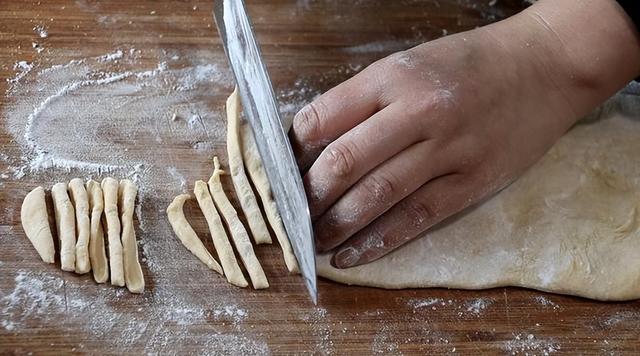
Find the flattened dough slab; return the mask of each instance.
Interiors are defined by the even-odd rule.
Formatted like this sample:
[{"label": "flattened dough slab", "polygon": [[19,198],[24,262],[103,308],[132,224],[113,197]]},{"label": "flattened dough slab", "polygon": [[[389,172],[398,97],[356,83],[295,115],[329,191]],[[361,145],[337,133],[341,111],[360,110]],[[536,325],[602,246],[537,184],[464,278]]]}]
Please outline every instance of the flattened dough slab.
[{"label": "flattened dough slab", "polygon": [[602,300],[624,300],[640,298],[640,120],[616,116],[594,122],[580,124],[563,137],[544,157],[516,182],[484,203],[448,221],[406,246],[373,263],[341,271],[330,266],[330,255],[318,256],[318,275],[343,283],[388,288],[440,287],[478,289],[502,286],[518,286]]}]

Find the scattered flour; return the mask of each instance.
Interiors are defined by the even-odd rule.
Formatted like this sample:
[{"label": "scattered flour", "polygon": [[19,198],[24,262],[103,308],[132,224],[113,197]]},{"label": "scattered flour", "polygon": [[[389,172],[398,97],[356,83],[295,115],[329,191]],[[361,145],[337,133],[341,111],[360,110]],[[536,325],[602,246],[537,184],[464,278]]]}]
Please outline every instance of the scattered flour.
[{"label": "scattered flour", "polygon": [[467,301],[460,301],[451,299],[447,300],[439,298],[427,298],[425,299],[411,299],[407,302],[407,306],[415,314],[420,311],[425,310],[430,310],[435,311],[439,308],[447,307],[447,308],[458,311],[458,316],[471,315],[478,317],[484,313],[488,307],[494,303],[494,301],[490,299],[478,298]]},{"label": "scattered flour", "polygon": [[468,312],[478,316],[484,312],[486,308],[495,302],[493,300],[478,298],[479,299],[474,299],[466,303],[465,302],[466,312]]},{"label": "scattered flour", "polygon": [[185,177],[180,173],[179,173],[175,167],[168,167],[167,170],[172,177],[180,184],[181,191],[184,193],[188,193],[188,183]]},{"label": "scattered flour", "polygon": [[[164,300],[161,306],[139,307],[137,311],[124,308],[120,309],[114,306],[129,294],[123,289],[94,285],[82,287],[73,287],[55,274],[18,270],[13,290],[5,294],[0,294],[0,325],[9,332],[18,330],[26,326],[26,322],[37,322],[41,325],[53,325],[64,328],[67,323],[84,322],[92,340],[101,340],[109,344],[113,352],[122,353],[133,347],[140,347],[142,342],[146,353],[155,354],[165,354],[165,348],[173,344],[174,340],[190,340],[207,352],[211,346],[217,351],[223,350],[227,353],[236,355],[247,354],[265,354],[269,352],[265,341],[248,333],[242,324],[248,315],[247,311],[236,304],[221,305],[219,301],[213,303],[202,300],[197,304],[178,300],[174,297]],[[234,334],[195,334],[198,330],[193,326],[205,322],[209,317],[229,323],[235,328]],[[60,322],[60,315],[64,315],[64,321]]]},{"label": "scattered flour", "polygon": [[10,85],[7,91],[10,92],[15,89],[15,84],[19,83],[34,67],[33,63],[25,61],[19,61],[14,64],[13,69],[17,72],[16,76],[12,78],[8,78],[7,81]]},{"label": "scattered flour", "polygon": [[559,352],[560,348],[559,344],[552,339],[538,339],[532,334],[525,334],[519,333],[514,335],[514,339],[505,342],[502,349],[512,355],[543,355],[547,356],[553,353]]},{"label": "scattered flour", "polygon": [[454,301],[450,300],[446,301],[446,300],[438,298],[429,298],[425,299],[411,299],[407,304],[411,309],[412,307],[414,314],[418,309],[425,308],[429,308],[433,310],[436,310],[438,306],[452,305]]},{"label": "scattered flour", "polygon": [[333,331],[330,324],[326,321],[328,312],[324,307],[314,307],[309,314],[302,317],[303,320],[311,325],[313,335],[316,337],[316,341],[315,348],[312,353],[315,354],[326,355],[330,355],[335,353],[334,343],[332,339],[332,335]]},{"label": "scattered flour", "polygon": [[[16,178],[30,172],[59,169],[69,172],[75,170],[98,174],[109,173],[133,174],[137,165],[144,164],[149,168],[146,173],[159,173],[153,167],[159,163],[156,158],[154,145],[147,145],[149,138],[161,144],[164,137],[181,139],[198,138],[203,141],[209,138],[222,137],[221,122],[217,119],[218,111],[210,107],[200,93],[206,89],[229,90],[230,75],[211,64],[197,64],[184,68],[170,68],[166,61],[160,61],[155,68],[141,71],[125,68],[130,65],[117,61],[131,55],[131,51],[118,50],[95,58],[81,58],[40,70],[29,82],[12,88],[8,96],[17,97],[28,96],[25,100],[18,101],[7,109],[8,128],[25,148],[24,164],[14,170]],[[162,121],[171,111],[182,112],[211,113],[198,115],[201,131],[208,120],[206,132],[192,132],[196,129],[178,122],[168,124]],[[33,65],[25,62],[19,62],[15,65],[18,73],[11,81],[16,83],[32,72]],[[149,148],[128,152],[125,143],[131,142]],[[167,85],[172,83],[176,89],[167,92]],[[217,75],[205,75],[217,70]]]},{"label": "scattered flour", "polygon": [[102,62],[106,62],[118,60],[123,58],[125,56],[124,55],[123,51],[119,49],[120,50],[115,51],[115,52],[103,55],[96,58],[97,61]]},{"label": "scattered flour", "polygon": [[550,307],[554,310],[560,309],[561,307],[556,303],[552,301],[541,295],[539,296],[534,297],[534,301],[538,304],[546,307]]},{"label": "scattered flour", "polygon": [[47,28],[43,25],[38,25],[34,27],[33,30],[40,38],[47,38],[49,35]]},{"label": "scattered flour", "polygon": [[391,355],[404,355],[399,349],[399,344],[394,341],[395,337],[392,337],[394,330],[388,325],[383,325],[377,332],[375,336],[371,345],[371,350],[372,354]]},{"label": "scattered flour", "polygon": [[618,312],[610,316],[604,321],[604,325],[609,327],[628,321],[634,321],[637,325],[640,318],[640,312],[624,311],[626,312]]}]

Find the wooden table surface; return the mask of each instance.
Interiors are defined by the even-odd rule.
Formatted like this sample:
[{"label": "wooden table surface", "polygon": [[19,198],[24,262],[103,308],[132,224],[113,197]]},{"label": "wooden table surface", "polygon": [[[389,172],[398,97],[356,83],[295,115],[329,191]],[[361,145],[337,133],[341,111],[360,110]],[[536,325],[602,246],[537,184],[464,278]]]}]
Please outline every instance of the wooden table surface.
[{"label": "wooden table surface", "polygon": [[[256,248],[272,287],[262,291],[234,288],[191,256],[175,239],[163,212],[173,196],[193,187],[194,179],[206,179],[211,171],[210,157],[217,153],[225,164],[223,102],[233,86],[211,15],[212,1],[92,1],[2,1],[0,9],[0,187],[0,353],[58,354],[62,353],[239,354],[446,354],[637,354],[640,350],[640,303],[606,303],[515,288],[470,291],[434,289],[392,291],[346,286],[320,279],[318,306],[312,306],[299,277],[287,274],[276,245]],[[447,34],[474,28],[508,16],[524,8],[523,1],[426,0],[422,1],[247,0],[283,111],[287,116],[318,94],[349,77],[377,58]],[[52,166],[37,165],[23,135],[29,116],[43,106],[36,119],[49,123],[37,129],[39,147],[52,157],[88,162],[116,162],[122,166],[108,173],[114,177],[132,176],[141,182],[137,230],[147,289],[143,295],[131,295],[126,290],[95,284],[89,275],[77,276],[41,262],[22,231],[19,214],[22,198],[36,185],[46,186],[75,177],[105,177],[95,166],[50,159]],[[99,79],[121,74],[127,77],[116,84],[84,84],[59,92],[74,69]],[[188,203],[185,212],[208,247],[212,248],[204,220],[195,203]],[[217,79],[197,78],[195,88],[178,80],[200,73]],[[180,108],[190,111],[199,122],[171,115]],[[43,104],[43,97],[56,97]]]}]

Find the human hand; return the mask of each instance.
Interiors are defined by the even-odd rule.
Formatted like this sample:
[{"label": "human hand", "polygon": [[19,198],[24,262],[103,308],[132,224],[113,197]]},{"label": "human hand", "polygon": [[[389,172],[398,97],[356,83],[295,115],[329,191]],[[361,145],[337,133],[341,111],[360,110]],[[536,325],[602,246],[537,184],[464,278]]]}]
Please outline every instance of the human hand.
[{"label": "human hand", "polygon": [[[319,252],[327,251],[339,246],[332,262],[336,267],[344,268],[375,260],[418,236],[434,225],[504,187],[538,159],[577,119],[614,92],[638,66],[603,82],[592,79],[597,71],[565,53],[564,44],[546,20],[558,18],[557,9],[543,1],[526,12],[497,24],[433,41],[380,60],[349,80],[331,90],[303,109],[294,120],[291,138],[301,167],[310,167],[304,178]],[[610,2],[596,1],[600,12],[609,9]]]}]

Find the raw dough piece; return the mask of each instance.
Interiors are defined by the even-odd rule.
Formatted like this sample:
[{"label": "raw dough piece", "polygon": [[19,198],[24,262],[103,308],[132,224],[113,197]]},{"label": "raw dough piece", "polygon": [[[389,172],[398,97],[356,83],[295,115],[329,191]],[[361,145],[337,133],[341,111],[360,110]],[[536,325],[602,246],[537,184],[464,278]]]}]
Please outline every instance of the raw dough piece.
[{"label": "raw dough piece", "polygon": [[103,191],[104,203],[104,209],[107,231],[109,254],[109,260],[111,279],[111,284],[118,286],[125,286],[122,245],[120,236],[121,230],[121,226],[118,214],[118,192],[119,186],[118,181],[112,178],[105,178],[100,185]]},{"label": "raw dough piece", "polygon": [[141,266],[139,262],[135,231],[133,223],[133,215],[135,207],[135,200],[137,193],[137,186],[130,180],[124,179],[120,181],[118,193],[119,201],[119,206],[122,228],[122,233],[121,237],[123,252],[123,262],[125,282],[127,289],[132,293],[143,293],[145,284]]},{"label": "raw dough piece", "polygon": [[294,254],[275,201],[273,197],[269,182],[250,126],[247,122],[243,122],[240,129],[241,147],[245,165],[253,184],[261,199],[266,216],[277,238],[282,250],[285,263],[289,272],[299,272],[297,261]]},{"label": "raw dough piece", "polygon": [[223,275],[224,275],[222,268],[210,254],[184,216],[183,208],[185,201],[190,199],[190,194],[182,194],[175,197],[171,204],[168,206],[167,210],[168,219],[175,233],[185,247],[211,269]]},{"label": "raw dough piece", "polygon": [[225,275],[229,283],[241,287],[246,287],[248,283],[243,275],[239,266],[219,215],[211,197],[207,184],[200,180],[195,182],[194,193],[207,222],[212,238],[216,250]]},{"label": "raw dough piece", "polygon": [[75,249],[76,242],[75,219],[74,209],[67,192],[67,184],[63,183],[57,183],[52,188],[51,194],[53,199],[58,238],[60,242],[60,248],[61,268],[65,271],[75,271],[76,247]]},{"label": "raw dough piece", "polygon": [[240,146],[240,106],[237,86],[227,100],[226,104],[227,118],[227,146],[229,163],[229,167],[236,193],[256,244],[271,243],[272,241],[269,232],[250,184],[245,172],[243,162],[243,158]]},{"label": "raw dough piece", "polygon": [[544,157],[516,182],[489,200],[441,225],[408,245],[373,263],[341,271],[330,266],[330,255],[318,256],[318,274],[342,283],[389,288],[438,287],[477,289],[504,286],[518,286],[602,300],[624,300],[640,298],[640,119],[615,116],[598,121],[579,124],[560,140]]},{"label": "raw dough piece", "polygon": [[98,283],[103,283],[107,281],[109,277],[104,241],[104,233],[101,220],[104,207],[103,193],[99,183],[90,179],[86,184],[86,188],[88,195],[89,207],[91,211],[90,223],[89,257],[94,280]]},{"label": "raw dough piece", "polygon": [[74,178],[70,182],[68,186],[70,197],[74,207],[75,211],[76,228],[77,238],[75,250],[76,251],[75,272],[79,274],[83,274],[89,272],[91,267],[89,259],[89,249],[90,228],[89,209],[88,196],[82,180],[78,178]]},{"label": "raw dough piece", "polygon": [[52,235],[49,223],[45,198],[45,193],[43,187],[37,187],[27,194],[24,199],[21,209],[21,222],[26,235],[44,262],[49,263],[54,263],[55,249]]},{"label": "raw dough piece", "polygon": [[268,288],[269,285],[265,274],[255,254],[247,232],[236,212],[226,195],[220,181],[220,175],[224,174],[220,167],[217,157],[214,157],[214,171],[208,183],[212,198],[216,206],[220,212],[228,227],[238,253],[250,277],[252,284],[255,289],[259,289]]}]

